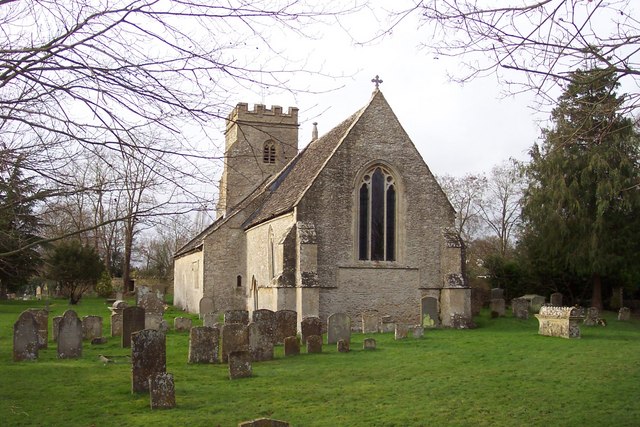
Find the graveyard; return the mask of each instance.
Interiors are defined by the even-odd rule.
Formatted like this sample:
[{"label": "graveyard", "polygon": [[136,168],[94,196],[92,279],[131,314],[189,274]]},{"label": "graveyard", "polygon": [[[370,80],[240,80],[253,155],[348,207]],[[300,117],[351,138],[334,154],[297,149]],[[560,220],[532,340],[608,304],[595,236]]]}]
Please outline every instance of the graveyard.
[{"label": "graveyard", "polygon": [[[49,304],[49,331],[47,347],[39,349],[37,360],[13,361],[13,326],[22,312],[30,308],[45,308],[45,301],[0,301],[0,410],[3,426],[63,425],[68,426],[154,425],[159,426],[191,425],[236,426],[240,422],[264,417],[287,421],[293,426],[320,426],[521,425],[638,425],[640,389],[640,318],[619,321],[615,312],[600,313],[607,326],[580,324],[580,339],[568,339],[539,335],[536,317],[515,318],[508,307],[504,317],[493,318],[487,308],[474,318],[477,329],[425,329],[423,336],[396,340],[393,333],[352,333],[346,351],[339,352],[335,341],[325,333],[321,344],[316,340],[309,340],[317,352],[309,353],[303,344],[298,354],[285,356],[284,344],[276,345],[273,359],[253,363],[250,377],[230,380],[228,364],[188,363],[197,356],[189,354],[189,329],[175,329],[174,318],[201,327],[199,316],[185,314],[169,305],[163,316],[170,327],[162,337],[166,346],[166,371],[175,381],[175,408],[151,410],[148,392],[132,392],[132,355],[138,339],[134,334],[132,348],[123,348],[121,337],[112,337],[109,306],[104,299],[87,298],[72,307],[63,299],[52,299]],[[92,344],[85,339],[79,357],[59,358],[51,330],[52,319],[72,309],[79,318],[101,315],[104,343]],[[375,339],[374,350],[362,349],[366,339]]]}]

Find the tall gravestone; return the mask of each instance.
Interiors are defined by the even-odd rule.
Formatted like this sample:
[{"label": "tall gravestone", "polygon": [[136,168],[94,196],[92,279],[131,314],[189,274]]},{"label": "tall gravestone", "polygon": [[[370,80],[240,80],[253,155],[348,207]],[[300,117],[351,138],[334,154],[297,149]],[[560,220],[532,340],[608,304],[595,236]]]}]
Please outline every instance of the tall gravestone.
[{"label": "tall gravestone", "polygon": [[306,338],[311,335],[317,335],[322,336],[322,322],[318,317],[312,316],[306,318],[302,320],[301,325],[301,339],[303,344],[306,344]]},{"label": "tall gravestone", "polygon": [[596,325],[599,318],[599,312],[598,308],[594,307],[589,307],[586,311],[586,315],[582,323],[586,326],[592,326]]},{"label": "tall gravestone", "polygon": [[57,347],[58,358],[62,359],[71,358],[78,358],[82,356],[82,351],[83,331],[82,322],[78,317],[75,311],[71,310],[67,310],[63,315],[59,325],[59,330],[58,334]]},{"label": "tall gravestone", "polygon": [[407,324],[397,323],[395,328],[395,332],[394,336],[395,340],[398,340],[407,338],[409,329]]},{"label": "tall gravestone", "polygon": [[48,324],[49,312],[45,309],[28,309],[34,316],[38,325],[38,345],[39,349],[46,349],[48,346]]},{"label": "tall gravestone", "polygon": [[361,313],[362,329],[362,333],[375,333],[379,332],[379,316],[378,311],[373,310],[371,311],[366,311]]},{"label": "tall gravestone", "polygon": [[[300,353],[300,344],[297,336],[291,336],[285,338],[284,343],[284,356],[299,355]],[[318,336],[316,335],[310,335],[308,338],[311,336]]]},{"label": "tall gravestone", "polygon": [[224,313],[224,324],[241,324],[248,325],[249,321],[249,314],[247,310],[229,310]]},{"label": "tall gravestone", "polygon": [[229,375],[230,379],[246,378],[252,376],[252,371],[251,356],[248,351],[233,351],[228,355],[229,369]]},{"label": "tall gravestone", "polygon": [[231,352],[240,351],[244,351],[249,352],[249,336],[248,327],[241,323],[232,323],[223,325],[221,333],[222,335],[221,351],[222,355],[222,363],[228,363],[228,356]]},{"label": "tall gravestone", "polygon": [[149,329],[160,330],[160,324],[163,320],[164,308],[164,304],[154,293],[150,292],[143,295],[139,301],[138,306],[144,309],[145,317],[145,322],[144,329]]},{"label": "tall gravestone", "polygon": [[350,343],[351,333],[351,320],[346,313],[334,313],[329,316],[327,320],[327,344],[336,344],[340,340]]},{"label": "tall gravestone", "polygon": [[275,339],[275,313],[270,310],[261,309],[253,312],[253,321],[249,325],[249,341],[252,360],[257,361],[273,360],[273,355]]},{"label": "tall gravestone", "polygon": [[116,300],[110,308],[111,313],[111,336],[113,337],[122,335],[123,315],[123,311],[128,305],[126,301],[120,300]]},{"label": "tall gravestone", "polygon": [[512,313],[515,318],[521,319],[525,320],[529,318],[529,301],[519,298],[515,298],[511,300],[512,308]]},{"label": "tall gravestone", "polygon": [[150,376],[149,379],[150,404],[152,409],[168,409],[176,407],[175,396],[175,388],[173,374],[162,372]]},{"label": "tall gravestone", "polygon": [[312,335],[307,337],[307,344],[306,342],[307,353],[311,354],[316,353],[321,353],[323,344],[322,341],[322,337],[317,335]]},{"label": "tall gravestone", "polygon": [[421,305],[422,323],[423,327],[429,328],[438,327],[440,326],[439,312],[438,305],[438,299],[430,296],[426,296],[421,299]]},{"label": "tall gravestone", "polygon": [[204,320],[204,316],[209,313],[213,313],[214,311],[214,302],[212,298],[206,297],[202,297],[199,303],[199,318]]},{"label": "tall gravestone", "polygon": [[286,337],[293,336],[297,336],[297,312],[292,310],[278,310],[275,315],[276,328],[275,333],[275,344],[283,344]]},{"label": "tall gravestone", "polygon": [[552,306],[561,307],[563,306],[563,297],[562,293],[556,292],[557,293],[552,293],[550,296],[550,303]]},{"label": "tall gravestone", "polygon": [[130,307],[126,307],[123,311],[122,344],[123,349],[131,347],[131,334],[135,332],[143,330],[145,325],[145,313],[143,308],[138,306],[134,306]]},{"label": "tall gravestone", "polygon": [[29,311],[23,311],[14,324],[13,329],[13,361],[36,360],[38,357],[39,341],[38,328],[38,324],[33,313]]},{"label": "tall gravestone", "polygon": [[149,391],[149,378],[154,375],[166,372],[166,341],[165,334],[159,331],[150,329],[148,330],[142,330],[132,333],[131,338],[132,387],[132,393],[145,392]]},{"label": "tall gravestone", "polygon": [[84,316],[82,319],[83,333],[83,339],[86,340],[91,341],[95,338],[102,337],[102,330],[103,326],[102,317],[93,315],[88,316]]},{"label": "tall gravestone", "polygon": [[219,339],[220,333],[218,328],[204,326],[199,327],[192,327],[190,331],[189,344],[188,363],[209,363],[211,364],[218,363],[219,345]]}]

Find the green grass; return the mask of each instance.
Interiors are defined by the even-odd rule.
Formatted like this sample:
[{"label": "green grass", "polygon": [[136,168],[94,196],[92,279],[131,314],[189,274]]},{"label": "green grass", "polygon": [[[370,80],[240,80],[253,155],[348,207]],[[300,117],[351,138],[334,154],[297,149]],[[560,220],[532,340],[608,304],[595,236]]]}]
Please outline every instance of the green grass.
[{"label": "green grass", "polygon": [[[538,336],[536,318],[525,321],[510,318],[490,319],[486,312],[476,320],[480,328],[473,330],[428,330],[423,339],[394,341],[391,334],[374,334],[379,349],[369,352],[361,351],[364,334],[353,334],[350,354],[339,354],[333,346],[324,345],[323,354],[283,358],[282,347],[276,347],[276,360],[254,364],[254,377],[230,382],[226,365],[187,365],[188,334],[171,332],[167,336],[167,370],[175,377],[177,408],[170,410],[150,410],[148,394],[132,395],[130,389],[129,349],[120,349],[119,338],[110,338],[108,344],[95,346],[86,343],[80,360],[57,360],[55,344],[50,341],[48,350],[41,350],[39,361],[14,363],[12,359],[12,325],[22,310],[42,303],[10,301],[0,303],[0,424],[4,426],[123,426],[218,426],[236,426],[238,422],[260,417],[271,417],[288,421],[295,426],[511,426],[515,425],[592,426],[638,426],[640,422],[640,321],[618,322],[613,313],[606,313],[608,327],[582,327],[582,340],[571,340]],[[108,310],[104,300],[83,299],[76,309],[79,315],[95,314],[104,316],[105,335],[109,332]],[[61,314],[68,308],[65,301],[55,299],[50,317]],[[117,357],[117,363],[104,365],[96,359],[99,353]],[[172,309],[164,316],[169,319],[184,314]]]}]

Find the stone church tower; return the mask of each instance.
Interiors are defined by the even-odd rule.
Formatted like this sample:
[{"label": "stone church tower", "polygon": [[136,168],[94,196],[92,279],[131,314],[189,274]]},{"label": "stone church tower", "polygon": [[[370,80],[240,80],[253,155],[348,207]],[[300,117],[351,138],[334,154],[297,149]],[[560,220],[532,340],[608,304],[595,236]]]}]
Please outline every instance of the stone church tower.
[{"label": "stone church tower", "polygon": [[298,109],[290,107],[287,113],[283,113],[282,107],[274,106],[270,109],[260,104],[255,105],[253,110],[249,112],[247,103],[239,103],[229,115],[226,123],[224,168],[220,181],[217,209],[217,217],[221,218],[227,214],[240,202],[263,183],[265,179],[276,174],[292,159],[298,154]]}]

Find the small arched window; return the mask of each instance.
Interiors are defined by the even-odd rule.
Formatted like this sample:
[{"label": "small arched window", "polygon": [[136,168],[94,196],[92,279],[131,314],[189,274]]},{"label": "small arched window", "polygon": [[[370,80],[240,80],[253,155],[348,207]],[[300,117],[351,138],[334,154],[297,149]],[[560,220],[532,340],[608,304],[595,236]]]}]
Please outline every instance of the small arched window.
[{"label": "small arched window", "polygon": [[242,286],[242,277],[241,275],[237,275],[237,277],[236,284],[237,288],[241,288]]},{"label": "small arched window", "polygon": [[397,191],[394,177],[384,166],[375,166],[365,173],[360,182],[358,196],[359,203],[358,218],[358,255],[360,260],[394,261],[396,257],[396,217]]},{"label": "small arched window", "polygon": [[270,140],[266,142],[265,143],[263,147],[263,163],[268,164],[275,164],[276,160],[276,147],[274,142]]}]

